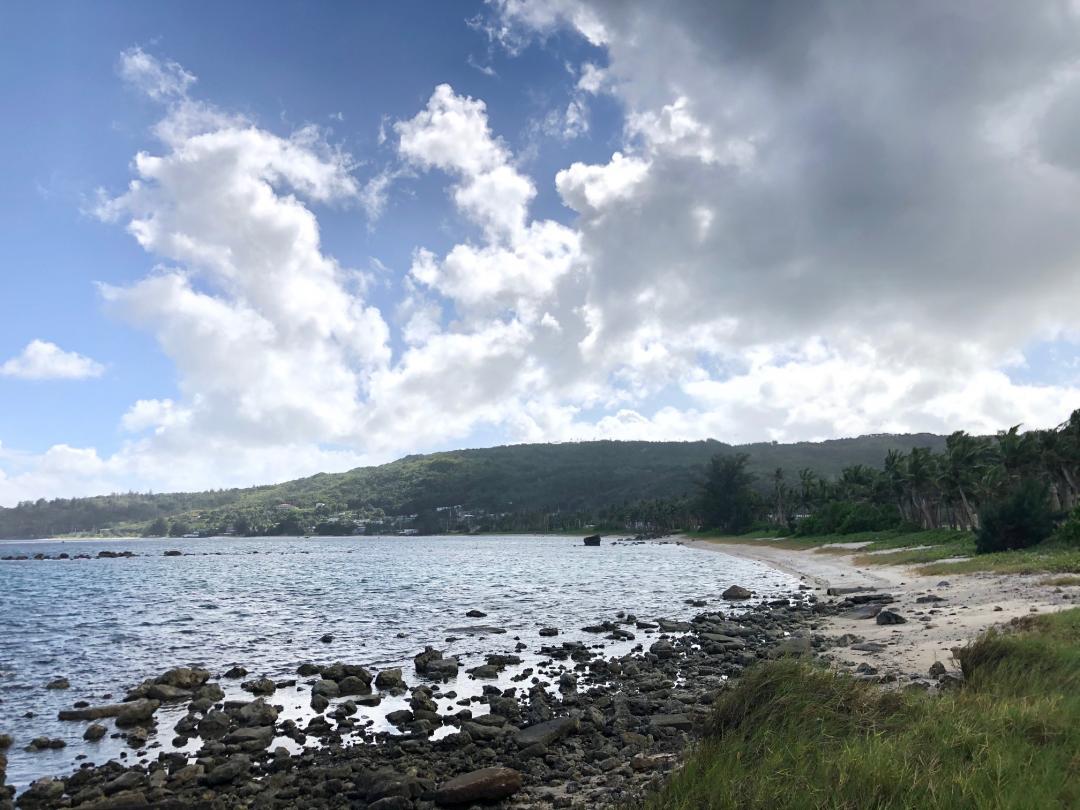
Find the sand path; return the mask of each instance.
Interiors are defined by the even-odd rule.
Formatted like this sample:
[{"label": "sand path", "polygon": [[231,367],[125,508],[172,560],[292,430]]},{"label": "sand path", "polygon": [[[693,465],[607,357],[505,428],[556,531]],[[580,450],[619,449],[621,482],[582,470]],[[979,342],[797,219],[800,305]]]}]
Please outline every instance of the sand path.
[{"label": "sand path", "polygon": [[[939,660],[951,671],[959,668],[950,651],[965,644],[986,628],[1035,612],[1059,610],[1080,605],[1080,586],[1056,586],[1045,583],[1050,575],[957,574],[944,577],[916,575],[914,567],[890,565],[855,565],[854,556],[859,550],[852,547],[851,554],[839,553],[835,546],[829,551],[783,549],[752,541],[738,544],[682,539],[686,546],[757,560],[808,580],[819,599],[831,599],[825,592],[828,587],[868,586],[893,595],[897,600],[888,606],[908,620],[904,625],[878,625],[874,619],[826,618],[816,632],[833,638],[848,634],[885,645],[880,652],[855,651],[846,646],[832,648],[825,656],[839,666],[853,667],[865,661],[884,674],[896,675],[898,684],[926,678],[931,664]],[[930,595],[939,596],[945,601],[919,604],[916,599]]]}]

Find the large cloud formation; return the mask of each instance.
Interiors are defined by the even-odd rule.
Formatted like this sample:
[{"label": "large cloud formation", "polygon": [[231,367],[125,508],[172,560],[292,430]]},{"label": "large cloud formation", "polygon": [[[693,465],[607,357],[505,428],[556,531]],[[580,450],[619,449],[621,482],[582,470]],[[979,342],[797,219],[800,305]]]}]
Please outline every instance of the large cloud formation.
[{"label": "large cloud formation", "polygon": [[[379,172],[381,202],[393,177],[435,171],[450,179],[449,198],[473,231],[441,256],[418,244],[394,313],[382,313],[365,299],[366,276],[340,265],[320,244],[316,206],[367,203],[352,160],[310,126],[283,137],[192,98],[195,76],[136,49],[123,54],[121,74],[167,110],[156,130],[162,154],[139,154],[129,190],[101,201],[100,216],[120,222],[163,265],[134,286],[102,290],[111,310],[152,332],[178,369],[181,400],[140,400],[121,420],[133,438],[113,457],[61,445],[40,457],[19,459],[1,448],[0,500],[128,484],[186,487],[271,480],[459,443],[482,426],[508,441],[595,438],[811,439],[873,431],[994,430],[1016,422],[1051,425],[1080,404],[1080,387],[1016,382],[1012,373],[1033,341],[1076,340],[1080,217],[1080,21],[1069,3],[754,3],[503,0],[493,3],[486,31],[512,54],[550,41],[556,31],[585,38],[604,56],[582,65],[570,100],[586,133],[590,97],[608,93],[624,110],[622,141],[606,163],[573,162],[553,177],[529,177],[488,121],[486,103],[439,84],[422,110],[392,127],[397,163]],[[531,215],[538,183],[551,183],[574,216],[571,227]]]}]

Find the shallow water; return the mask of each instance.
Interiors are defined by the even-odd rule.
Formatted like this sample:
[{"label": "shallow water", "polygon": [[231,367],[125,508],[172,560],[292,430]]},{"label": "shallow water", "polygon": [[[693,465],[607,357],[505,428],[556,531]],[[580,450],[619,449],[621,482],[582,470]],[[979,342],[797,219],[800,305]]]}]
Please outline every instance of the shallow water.
[{"label": "shallow water", "polygon": [[[528,645],[523,666],[535,664],[540,645],[575,640],[596,644],[602,639],[578,629],[623,610],[644,619],[687,618],[700,611],[683,602],[692,596],[718,605],[720,592],[736,583],[765,595],[792,591],[798,580],[755,562],[669,543],[611,544],[586,549],[579,538],[516,535],[475,537],[228,538],[0,543],[0,556],[133,550],[135,558],[52,561],[0,561],[0,730],[17,738],[9,756],[8,782],[22,787],[43,774],[63,774],[78,766],[80,754],[99,764],[123,754],[130,763],[137,755],[116,738],[84,743],[85,722],[58,722],[56,712],[81,699],[94,704],[122,699],[126,689],[175,665],[201,664],[217,676],[233,664],[244,665],[253,677],[292,678],[300,661],[360,663],[374,670],[403,665],[407,683],[418,683],[410,661],[427,643],[462,659],[461,676],[443,688],[464,697],[480,693],[482,683],[467,676],[464,669],[482,663],[484,653],[513,653],[517,638]],[[282,717],[307,717],[308,694],[302,680],[297,686],[277,691],[268,701],[286,707]],[[159,710],[157,742],[170,751],[171,727],[185,712],[183,707]],[[358,717],[384,729],[384,713],[404,706],[404,698],[386,698],[378,709],[361,708]],[[30,753],[23,749],[36,736],[60,737],[68,743],[64,750]],[[606,655],[622,654],[651,637],[638,631],[635,642],[604,642]],[[47,691],[44,684],[61,675],[72,681],[70,690]],[[506,628],[506,634],[487,635],[462,629],[483,624]],[[231,697],[251,697],[238,690],[239,682],[220,681]],[[537,630],[548,625],[561,629],[558,638],[539,638]],[[475,608],[489,614],[483,619],[467,619],[464,612]],[[493,683],[508,687],[512,669]],[[185,557],[164,557],[167,549],[183,550]],[[327,645],[318,639],[329,631],[335,639]],[[439,700],[441,710],[454,706],[452,701]]]}]

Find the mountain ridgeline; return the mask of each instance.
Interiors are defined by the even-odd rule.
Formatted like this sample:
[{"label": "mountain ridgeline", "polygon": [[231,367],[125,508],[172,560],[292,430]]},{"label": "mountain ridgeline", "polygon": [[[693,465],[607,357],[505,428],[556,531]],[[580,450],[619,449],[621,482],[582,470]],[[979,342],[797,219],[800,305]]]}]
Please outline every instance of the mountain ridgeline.
[{"label": "mountain ridgeline", "polygon": [[461,528],[461,515],[467,518],[465,528],[493,530],[572,529],[640,503],[662,503],[692,497],[702,481],[704,468],[713,455],[736,451],[750,454],[749,468],[764,482],[778,466],[792,471],[807,468],[824,477],[837,476],[844,467],[859,464],[878,468],[890,449],[907,451],[918,446],[941,450],[945,437],[928,434],[908,435],[874,435],[812,443],[756,443],[736,447],[713,440],[690,442],[607,441],[503,446],[409,456],[385,465],[303,478],[276,485],[192,493],[146,494],[135,493],[21,503],[13,508],[0,508],[0,538],[35,538],[80,533],[162,534],[201,533],[340,533],[393,531],[414,525],[420,532]]}]

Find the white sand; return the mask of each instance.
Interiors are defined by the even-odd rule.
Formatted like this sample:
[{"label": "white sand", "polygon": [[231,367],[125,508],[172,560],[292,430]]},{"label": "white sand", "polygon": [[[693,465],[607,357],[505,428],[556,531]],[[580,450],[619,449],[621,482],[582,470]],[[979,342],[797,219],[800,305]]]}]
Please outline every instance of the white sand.
[{"label": "white sand", "polygon": [[[832,648],[826,656],[838,666],[854,666],[866,661],[883,674],[896,674],[899,683],[925,677],[932,662],[940,661],[951,671],[959,668],[950,651],[965,644],[987,628],[1033,612],[1052,611],[1080,605],[1080,586],[1060,587],[1042,584],[1050,575],[955,574],[931,577],[916,575],[912,567],[891,565],[854,565],[854,555],[860,551],[853,547],[850,554],[836,551],[788,550],[749,541],[738,545],[685,539],[687,546],[758,560],[774,567],[805,578],[814,588],[819,599],[832,599],[824,594],[827,587],[869,586],[897,597],[888,607],[908,619],[906,624],[879,626],[874,619],[825,618],[816,632],[831,637],[849,634],[886,645],[882,652],[861,652],[842,647]],[[941,596],[947,601],[918,605],[916,597],[929,594]]]}]

